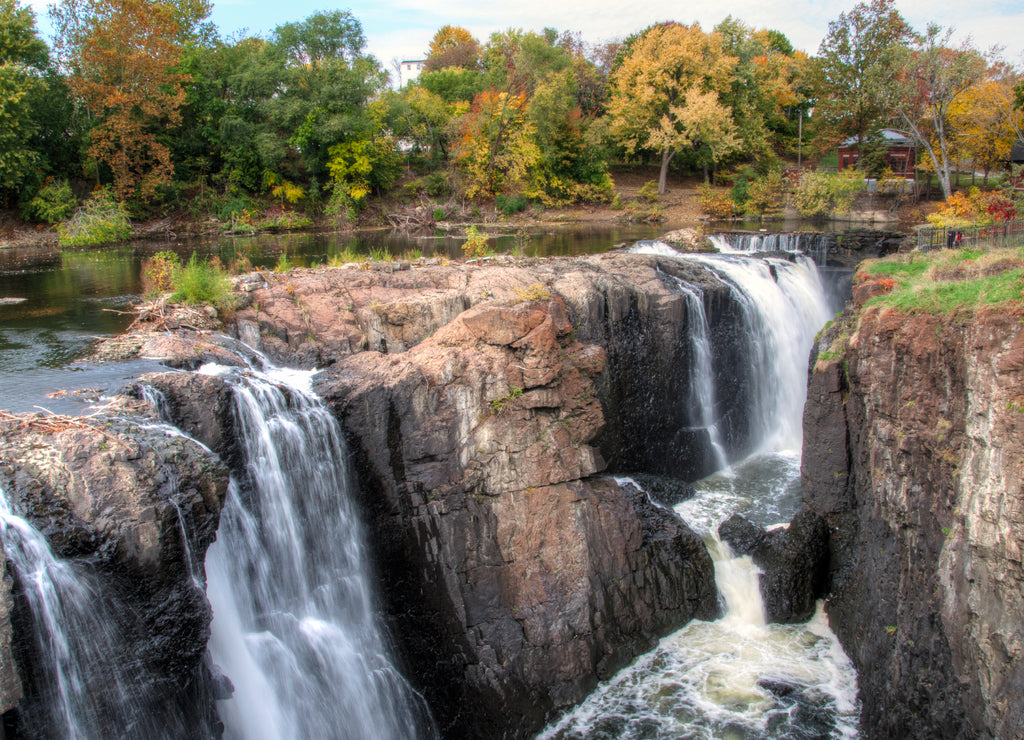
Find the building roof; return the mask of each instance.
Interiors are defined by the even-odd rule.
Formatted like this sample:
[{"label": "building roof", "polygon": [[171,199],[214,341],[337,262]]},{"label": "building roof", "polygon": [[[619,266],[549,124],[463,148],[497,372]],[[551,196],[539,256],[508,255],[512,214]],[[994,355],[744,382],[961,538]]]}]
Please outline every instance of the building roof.
[{"label": "building roof", "polygon": [[[887,142],[891,145],[901,145],[914,146],[916,145],[914,141],[900,132],[892,129],[880,129],[877,133]],[[857,136],[853,136],[842,142],[840,145],[845,147],[858,145],[860,142]]]},{"label": "building roof", "polygon": [[1020,163],[1024,163],[1024,142],[1017,142],[1012,148],[1008,158],[1009,162]]}]

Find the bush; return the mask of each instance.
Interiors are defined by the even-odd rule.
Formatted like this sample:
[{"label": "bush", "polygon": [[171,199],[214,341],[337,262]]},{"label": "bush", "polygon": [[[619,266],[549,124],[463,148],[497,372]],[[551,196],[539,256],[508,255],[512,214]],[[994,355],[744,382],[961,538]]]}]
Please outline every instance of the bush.
[{"label": "bush", "polygon": [[124,203],[116,202],[109,190],[104,189],[96,192],[91,198],[68,219],[57,226],[59,246],[95,246],[128,240],[133,232]]},{"label": "bush", "polygon": [[638,198],[642,201],[651,204],[657,203],[659,196],[657,182],[652,180],[643,185],[638,192]]},{"label": "bush", "polygon": [[443,198],[449,196],[453,190],[445,172],[434,172],[426,177],[425,190],[428,195],[434,198]]},{"label": "bush", "polygon": [[496,207],[506,216],[511,216],[524,210],[527,205],[527,200],[525,196],[521,194],[515,195],[498,195],[496,198]]},{"label": "bush", "polygon": [[193,304],[207,304],[216,305],[221,304],[229,291],[229,284],[226,272],[219,265],[208,262],[200,262],[194,252],[186,265],[176,268],[173,272],[173,281],[174,293],[171,301]]},{"label": "bush", "polygon": [[743,208],[745,215],[759,216],[776,211],[782,208],[785,198],[786,184],[781,172],[778,170],[774,170],[750,183],[747,190],[747,197]]},{"label": "bush", "polygon": [[851,173],[805,172],[801,177],[794,196],[795,205],[802,216],[813,218],[824,218],[849,212],[855,195],[864,187],[861,175],[855,171]]},{"label": "bush", "polygon": [[462,250],[467,258],[480,258],[488,255],[490,251],[486,234],[479,232],[475,226],[471,225],[466,228],[467,241],[462,245]]},{"label": "bush", "polygon": [[436,207],[433,211],[433,219],[435,222],[444,220],[446,216],[445,208],[441,207]]},{"label": "bush", "polygon": [[717,190],[710,185],[706,183],[699,186],[699,204],[702,212],[714,218],[731,218],[736,211],[734,202],[729,191],[723,190]]},{"label": "bush", "polygon": [[23,214],[26,218],[32,218],[43,221],[52,225],[67,219],[73,214],[78,203],[67,180],[63,180],[59,182],[52,182],[43,187],[28,203]]},{"label": "bush", "polygon": [[141,278],[143,293],[147,295],[153,295],[171,291],[174,287],[174,278],[176,270],[180,269],[180,259],[176,253],[169,251],[162,251],[143,261]]}]

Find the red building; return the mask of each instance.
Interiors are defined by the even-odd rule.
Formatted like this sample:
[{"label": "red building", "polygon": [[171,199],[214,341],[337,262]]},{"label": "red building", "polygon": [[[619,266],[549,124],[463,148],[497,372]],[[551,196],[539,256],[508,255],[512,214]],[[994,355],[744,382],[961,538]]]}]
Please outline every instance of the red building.
[{"label": "red building", "polygon": [[[889,129],[884,129],[877,132],[888,146],[887,165],[896,176],[914,178],[917,151],[915,143],[900,132]],[[856,137],[852,137],[841,143],[838,149],[838,171],[855,167],[860,157],[859,146],[862,142]]]}]

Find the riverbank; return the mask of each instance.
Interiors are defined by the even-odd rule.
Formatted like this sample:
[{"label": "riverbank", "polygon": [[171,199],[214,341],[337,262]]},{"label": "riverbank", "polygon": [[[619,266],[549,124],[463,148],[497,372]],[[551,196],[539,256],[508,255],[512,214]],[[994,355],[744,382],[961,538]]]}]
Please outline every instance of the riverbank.
[{"label": "riverbank", "polygon": [[[700,176],[670,177],[666,192],[650,202],[639,195],[643,186],[656,180],[657,172],[652,168],[638,167],[613,173],[617,201],[548,209],[533,204],[507,216],[493,204],[471,204],[453,197],[443,201],[429,199],[422,195],[403,195],[401,187],[374,202],[353,221],[340,222],[329,216],[292,211],[270,201],[262,211],[226,221],[211,215],[183,209],[133,223],[132,239],[161,241],[281,233],[349,233],[370,229],[390,229],[416,233],[446,233],[460,238],[468,225],[474,224],[486,232],[535,232],[572,225],[593,228],[656,223],[668,229],[703,226],[711,220],[701,210],[699,186],[704,182]],[[0,249],[53,249],[58,246],[56,230],[43,225],[23,221],[16,210],[0,211]],[[931,202],[901,204],[884,226],[908,233],[935,206]],[[879,212],[876,204],[866,204],[838,224],[849,226],[872,226],[863,215]],[[786,213],[787,228],[808,225],[794,213]]]}]

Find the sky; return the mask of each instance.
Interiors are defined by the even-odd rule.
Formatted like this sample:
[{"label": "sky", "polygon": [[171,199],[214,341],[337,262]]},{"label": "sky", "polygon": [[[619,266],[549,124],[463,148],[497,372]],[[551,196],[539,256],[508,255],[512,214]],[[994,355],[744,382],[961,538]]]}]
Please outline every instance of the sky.
[{"label": "sky", "polygon": [[[830,22],[855,5],[855,0],[724,0],[713,3],[695,3],[690,7],[678,0],[646,0],[642,3],[604,0],[519,0],[500,2],[489,0],[354,0],[349,3],[326,0],[213,0],[211,19],[225,37],[245,30],[248,35],[265,35],[284,22],[300,21],[320,10],[347,9],[360,21],[368,40],[368,50],[390,71],[394,60],[424,58],[431,36],[444,24],[463,26],[484,43],[492,32],[512,28],[539,31],[546,27],[581,32],[585,41],[595,43],[621,39],[655,22],[669,20],[690,24],[696,21],[707,31],[729,14],[755,28],[768,28],[782,31],[796,48],[815,55]],[[970,36],[980,49],[1002,46],[1005,60],[1024,66],[1024,0],[897,0],[896,6],[914,28],[922,31],[929,22],[955,28],[957,41]],[[46,7],[51,0],[31,0],[41,33],[50,33]]]}]

